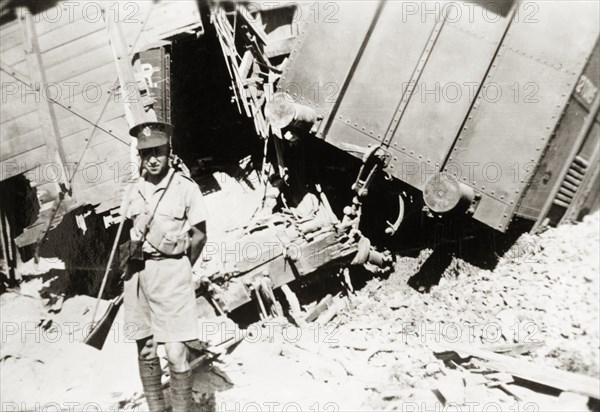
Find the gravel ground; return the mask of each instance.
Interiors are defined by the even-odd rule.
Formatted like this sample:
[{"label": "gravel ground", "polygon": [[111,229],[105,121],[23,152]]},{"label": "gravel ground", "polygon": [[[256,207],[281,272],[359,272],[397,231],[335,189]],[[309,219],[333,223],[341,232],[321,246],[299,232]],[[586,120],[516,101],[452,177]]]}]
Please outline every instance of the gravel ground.
[{"label": "gravel ground", "polygon": [[[295,328],[279,318],[257,329],[228,355],[222,356],[211,368],[198,371],[194,388],[201,410],[215,409],[235,411],[290,410],[334,411],[341,410],[588,410],[588,399],[572,394],[545,391],[517,382],[508,385],[521,401],[499,389],[490,388],[477,381],[482,376],[452,367],[436,358],[427,345],[432,341],[483,344],[525,343],[532,347],[528,353],[516,356],[544,365],[599,378],[599,216],[597,212],[577,225],[566,225],[535,236],[524,234],[491,271],[480,269],[454,257],[437,285],[424,294],[407,285],[432,252],[424,249],[418,257],[399,257],[392,275],[372,279],[352,296],[347,306],[331,322]],[[141,389],[138,381],[134,345],[127,341],[127,331],[119,328],[122,323],[120,312],[115,331],[104,350],[99,352],[80,343],[94,299],[82,296],[66,300],[59,314],[48,313],[45,301],[35,292],[42,286],[39,278],[31,281],[19,291],[1,295],[2,345],[0,352],[0,398],[4,410],[40,409],[52,403],[75,410],[115,410]],[[216,339],[241,332],[229,321],[204,323],[202,329]],[[449,396],[453,402],[469,405],[469,409],[447,409]],[[78,322],[79,327],[69,327],[69,322]],[[463,364],[469,370],[478,365]],[[61,330],[60,336],[49,333]]]},{"label": "gravel ground", "polygon": [[[415,274],[432,251],[425,250],[416,258],[400,258],[392,275],[386,280],[373,279],[358,294],[355,307],[342,316],[340,335],[351,335],[356,339],[385,347],[393,343],[406,349],[387,358],[390,371],[389,380],[400,390],[421,389],[429,378],[439,377],[443,366],[432,354],[425,344],[431,340],[452,343],[489,344],[528,343],[535,348],[521,357],[539,364],[598,378],[600,350],[599,323],[599,216],[596,212],[577,225],[567,225],[548,230],[537,237],[524,233],[512,248],[503,256],[493,271],[479,269],[454,257],[437,286],[432,287],[428,293],[419,293],[407,285],[408,279]],[[565,396],[560,399],[542,399],[544,408],[555,407],[559,410],[581,410],[582,398]],[[394,407],[375,389],[367,405],[375,409]],[[418,399],[422,391],[407,393],[400,399]],[[497,394],[487,394],[487,400],[503,401]]]}]

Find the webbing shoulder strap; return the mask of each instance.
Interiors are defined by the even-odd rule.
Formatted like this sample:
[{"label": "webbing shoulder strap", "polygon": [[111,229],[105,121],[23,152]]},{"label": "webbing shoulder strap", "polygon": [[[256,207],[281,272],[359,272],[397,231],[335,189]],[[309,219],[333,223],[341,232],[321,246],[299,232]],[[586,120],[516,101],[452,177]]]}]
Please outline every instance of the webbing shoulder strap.
[{"label": "webbing shoulder strap", "polygon": [[175,171],[173,169],[173,171],[166,186],[164,191],[161,194],[156,204],[148,222],[145,227],[141,237],[141,242],[139,243],[143,243],[152,223],[157,210],[159,205],[170,186],[171,183],[175,175]]}]

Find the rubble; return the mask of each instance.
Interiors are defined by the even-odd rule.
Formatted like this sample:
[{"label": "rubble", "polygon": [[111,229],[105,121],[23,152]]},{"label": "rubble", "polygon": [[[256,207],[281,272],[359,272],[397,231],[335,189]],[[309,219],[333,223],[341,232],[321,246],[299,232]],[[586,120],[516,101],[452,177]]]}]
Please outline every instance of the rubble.
[{"label": "rubble", "polygon": [[[398,257],[393,274],[373,278],[346,300],[332,295],[321,305],[304,306],[308,314],[319,306],[320,316],[327,314],[327,323],[310,322],[299,328],[283,318],[273,318],[243,330],[223,316],[201,326],[210,344],[242,336],[239,345],[196,373],[194,389],[198,407],[234,410],[253,407],[262,410],[311,410],[430,410],[461,402],[478,411],[491,403],[514,410],[588,410],[589,398],[569,392],[541,390],[508,373],[494,370],[475,358],[437,358],[430,344],[469,345],[537,365],[598,379],[599,375],[599,229],[598,212],[576,225],[566,225],[535,236],[524,234],[492,270],[483,270],[454,256],[440,283],[424,294],[406,284],[433,252],[424,249],[417,257]],[[126,329],[109,339],[101,352],[80,343],[95,300],[82,296],[65,299],[59,313],[49,313],[45,300],[32,293],[27,296],[13,291],[1,295],[3,338],[0,357],[3,402],[94,402],[106,409],[127,406],[140,393],[133,344],[126,339]],[[30,333],[8,333],[7,325],[25,325]],[[52,338],[51,330],[63,330],[60,339]],[[39,277],[28,288],[39,289]],[[115,322],[122,326],[122,311]],[[68,322],[77,322],[78,327],[68,328]],[[314,311],[311,320],[320,318]]]}]

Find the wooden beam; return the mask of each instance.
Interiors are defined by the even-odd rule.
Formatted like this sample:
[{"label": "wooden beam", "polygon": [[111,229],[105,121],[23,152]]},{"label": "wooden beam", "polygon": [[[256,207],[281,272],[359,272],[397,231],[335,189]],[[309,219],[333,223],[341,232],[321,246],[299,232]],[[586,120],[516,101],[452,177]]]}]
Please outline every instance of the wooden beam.
[{"label": "wooden beam", "polygon": [[[53,105],[51,101],[41,96],[37,96],[36,103],[37,112],[43,133],[49,161],[54,163],[59,167],[61,174],[59,179],[67,190],[70,190],[69,176],[65,167],[65,156],[59,138],[60,137]],[[33,17],[27,8],[23,7],[18,10],[25,52],[30,74],[29,78],[32,87],[36,89],[41,94],[40,88],[45,86],[47,83],[46,75],[44,70],[37,36]]]},{"label": "wooden beam", "polygon": [[129,49],[119,21],[115,21],[114,16],[103,6],[103,14],[110,40],[110,44],[117,70],[122,93],[123,93],[126,116],[129,126],[132,127],[143,122],[157,120],[146,113],[132,64],[132,60],[129,54]]},{"label": "wooden beam", "polygon": [[571,392],[590,397],[596,399],[600,399],[600,381],[594,378],[560,370],[555,368],[539,365],[533,362],[495,353],[466,344],[449,344],[441,342],[433,342],[429,345],[435,353],[448,352],[454,352],[463,358],[467,355],[481,359],[486,361],[487,366],[498,371],[510,374],[516,377],[564,391]]}]

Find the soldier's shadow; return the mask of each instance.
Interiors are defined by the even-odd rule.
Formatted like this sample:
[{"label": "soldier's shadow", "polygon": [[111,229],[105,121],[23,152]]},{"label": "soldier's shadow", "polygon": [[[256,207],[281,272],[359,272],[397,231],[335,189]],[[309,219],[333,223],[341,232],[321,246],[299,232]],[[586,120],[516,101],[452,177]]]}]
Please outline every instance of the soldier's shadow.
[{"label": "soldier's shadow", "polygon": [[232,388],[233,384],[225,372],[220,369],[218,365],[212,364],[210,367],[201,369],[195,373],[193,389],[195,402],[196,412],[211,412],[221,410],[217,404],[217,393],[225,391]]},{"label": "soldier's shadow", "polygon": [[[221,370],[217,364],[213,363],[207,365],[203,365],[194,370],[193,392],[194,404],[193,412],[214,412],[220,410],[217,400],[217,393],[231,389],[234,385],[225,372]],[[165,390],[165,397],[170,411],[170,390]]]}]

